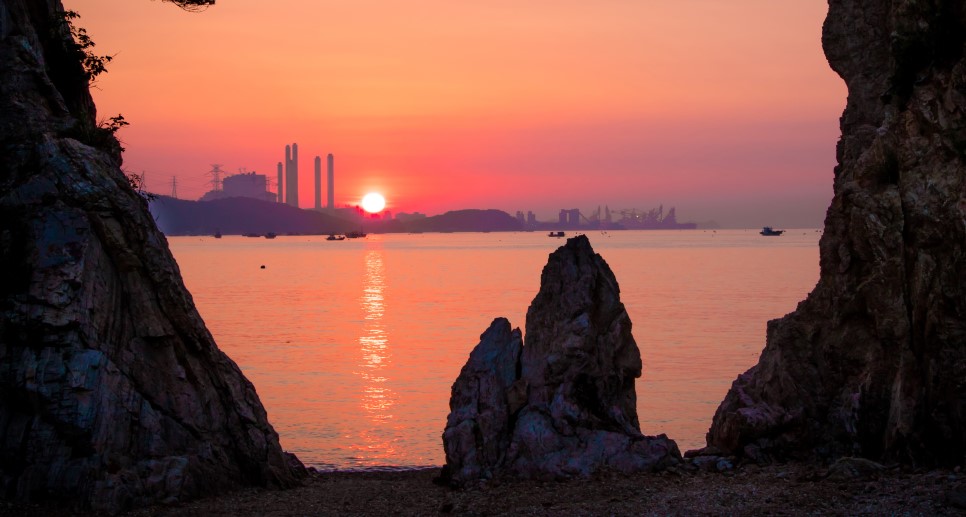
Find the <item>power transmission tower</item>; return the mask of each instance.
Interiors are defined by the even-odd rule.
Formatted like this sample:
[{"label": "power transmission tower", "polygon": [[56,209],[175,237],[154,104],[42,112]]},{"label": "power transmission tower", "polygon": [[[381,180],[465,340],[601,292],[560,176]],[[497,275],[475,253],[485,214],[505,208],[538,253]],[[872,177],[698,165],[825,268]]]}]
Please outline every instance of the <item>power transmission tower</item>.
[{"label": "power transmission tower", "polygon": [[208,172],[212,178],[211,182],[212,186],[212,190],[216,191],[221,190],[221,173],[225,172],[221,168],[221,164],[212,164],[212,170]]},{"label": "power transmission tower", "polygon": [[171,197],[175,198],[176,199],[178,198],[177,191],[177,180],[176,176],[172,176],[172,186]]}]

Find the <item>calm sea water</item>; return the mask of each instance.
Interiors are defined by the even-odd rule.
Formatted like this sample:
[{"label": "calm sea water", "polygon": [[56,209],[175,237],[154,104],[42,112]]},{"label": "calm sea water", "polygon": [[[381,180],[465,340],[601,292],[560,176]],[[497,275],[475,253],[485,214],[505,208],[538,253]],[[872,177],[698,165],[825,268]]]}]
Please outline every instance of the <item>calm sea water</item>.
[{"label": "calm sea water", "polygon": [[[450,387],[482,333],[496,316],[507,316],[514,326],[524,327],[526,309],[539,288],[540,273],[549,253],[564,242],[536,232],[372,235],[365,239],[330,242],[318,237],[245,238],[177,237],[168,239],[190,292],[219,346],[236,361],[255,386],[285,449],[295,453],[307,464],[326,469],[365,469],[441,465],[444,461],[441,437],[447,415]],[[642,355],[645,371],[637,386],[640,421],[645,434],[668,433],[683,450],[700,447],[714,412],[735,377],[755,363],[764,343],[766,321],[787,314],[813,288],[818,276],[818,231],[795,229],[780,237],[761,237],[756,230],[718,231],[588,232],[592,245],[615,271]]]}]

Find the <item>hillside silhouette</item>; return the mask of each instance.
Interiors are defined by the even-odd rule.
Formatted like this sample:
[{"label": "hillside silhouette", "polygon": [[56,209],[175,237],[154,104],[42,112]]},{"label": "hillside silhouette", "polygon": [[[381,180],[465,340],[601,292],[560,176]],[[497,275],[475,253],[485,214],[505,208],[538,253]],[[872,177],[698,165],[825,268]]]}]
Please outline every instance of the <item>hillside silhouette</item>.
[{"label": "hillside silhouette", "polygon": [[203,202],[183,200],[165,196],[159,196],[150,202],[150,210],[162,232],[169,236],[213,234],[217,232],[228,235],[237,234],[264,234],[270,232],[281,234],[340,234],[352,231],[361,231],[377,233],[516,231],[523,229],[520,222],[505,212],[493,209],[467,209],[447,212],[443,214],[409,221],[371,219],[361,217],[349,219],[327,213],[301,209],[284,204],[269,202],[251,198],[236,197]]}]

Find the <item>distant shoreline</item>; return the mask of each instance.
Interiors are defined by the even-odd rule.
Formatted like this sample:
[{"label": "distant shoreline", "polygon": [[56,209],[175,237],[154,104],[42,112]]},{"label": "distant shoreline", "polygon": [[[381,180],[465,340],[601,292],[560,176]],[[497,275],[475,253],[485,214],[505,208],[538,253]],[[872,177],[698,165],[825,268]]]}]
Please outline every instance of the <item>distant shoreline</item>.
[{"label": "distant shoreline", "polygon": [[579,217],[572,217],[565,221],[562,214],[560,222],[527,221],[521,213],[515,217],[498,209],[463,209],[432,216],[420,214],[397,214],[396,218],[386,220],[371,216],[367,217],[350,209],[331,211],[306,210],[283,204],[250,198],[234,197],[201,202],[159,196],[149,201],[149,208],[160,230],[170,236],[212,235],[216,233],[223,235],[267,234],[288,235],[339,235],[351,232],[374,233],[435,233],[520,231],[537,232],[566,231],[575,232],[637,230],[700,230],[695,222],[677,223],[672,209],[666,216],[662,213],[648,214],[625,225],[604,220],[584,221]]}]

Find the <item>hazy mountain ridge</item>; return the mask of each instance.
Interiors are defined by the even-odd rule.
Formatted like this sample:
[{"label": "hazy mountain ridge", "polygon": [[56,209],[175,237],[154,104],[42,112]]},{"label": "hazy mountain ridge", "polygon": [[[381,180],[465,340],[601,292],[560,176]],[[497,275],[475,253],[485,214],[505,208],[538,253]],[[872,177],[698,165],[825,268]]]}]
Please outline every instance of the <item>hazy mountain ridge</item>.
[{"label": "hazy mountain ridge", "polygon": [[358,226],[348,221],[323,213],[299,209],[285,204],[269,202],[251,198],[235,197],[203,202],[183,200],[160,195],[150,203],[150,210],[159,228],[167,235],[185,235],[212,234],[218,231],[224,234],[265,233],[269,232],[284,233],[343,233]]},{"label": "hazy mountain ridge", "polygon": [[369,219],[348,220],[338,216],[250,198],[236,197],[203,202],[177,199],[165,196],[159,196],[150,202],[150,210],[162,232],[169,236],[211,234],[237,234],[254,233],[341,234],[352,230],[379,233],[512,231],[522,230],[520,222],[505,212],[493,209],[467,209],[447,212],[443,214],[409,221]]},{"label": "hazy mountain ridge", "polygon": [[463,209],[404,223],[408,231],[441,232],[454,232],[469,231],[473,232],[488,231],[517,231],[522,229],[521,223],[516,219],[507,213],[496,209]]}]

